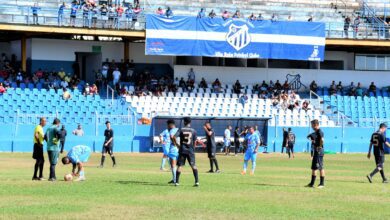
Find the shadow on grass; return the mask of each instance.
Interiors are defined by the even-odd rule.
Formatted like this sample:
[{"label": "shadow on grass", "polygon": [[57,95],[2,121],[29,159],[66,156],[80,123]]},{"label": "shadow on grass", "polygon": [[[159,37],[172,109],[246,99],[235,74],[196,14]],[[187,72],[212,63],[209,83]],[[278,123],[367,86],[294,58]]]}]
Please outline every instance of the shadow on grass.
[{"label": "shadow on grass", "polygon": [[166,183],[151,182],[141,181],[137,181],[127,180],[125,181],[121,180],[119,181],[113,181],[119,184],[128,185],[128,184],[135,185],[153,186],[163,186],[165,187],[172,186]]},{"label": "shadow on grass", "polygon": [[275,184],[261,183],[257,183],[253,185],[260,186],[264,186],[279,187],[283,187],[298,188],[305,188],[303,184],[302,186],[300,185],[289,185]]}]

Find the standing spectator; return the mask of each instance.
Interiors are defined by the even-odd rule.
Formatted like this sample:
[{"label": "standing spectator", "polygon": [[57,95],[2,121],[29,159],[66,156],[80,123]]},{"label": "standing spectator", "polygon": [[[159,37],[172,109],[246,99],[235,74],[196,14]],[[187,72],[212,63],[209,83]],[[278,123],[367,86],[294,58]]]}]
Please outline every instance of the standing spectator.
[{"label": "standing spectator", "polygon": [[194,83],[195,81],[195,73],[193,69],[194,68],[191,68],[187,75],[188,75],[188,81]]},{"label": "standing spectator", "polygon": [[84,132],[82,128],[81,124],[78,124],[77,130],[76,128],[72,133],[76,136],[84,136]]},{"label": "standing spectator", "polygon": [[163,16],[164,14],[164,12],[162,8],[160,7],[156,10],[156,14],[160,16]]},{"label": "standing spectator", "polygon": [[96,29],[97,25],[98,15],[99,11],[97,7],[94,5],[92,9],[92,28]]},{"label": "standing spectator", "polygon": [[353,24],[354,36],[352,37],[356,38],[357,36],[358,30],[360,23],[360,16],[357,16],[354,20]]},{"label": "standing spectator", "polygon": [[346,38],[348,38],[348,34],[351,21],[351,20],[348,15],[344,20],[344,33]]},{"label": "standing spectator", "polygon": [[338,92],[342,93],[343,92],[343,88],[342,83],[340,80],[339,83],[336,87],[337,92]]},{"label": "standing spectator", "polygon": [[49,128],[48,128],[45,134],[45,139],[47,144],[47,148],[48,156],[50,164],[50,170],[49,181],[56,181],[56,175],[55,170],[58,159],[59,153],[59,144],[60,132],[59,128],[60,124],[60,120],[56,118],[55,120],[54,118],[53,125]]},{"label": "standing spectator", "polygon": [[122,5],[118,5],[117,9],[116,10],[116,22],[115,27],[118,29],[120,29],[120,24],[121,20],[124,10],[121,6]]},{"label": "standing spectator", "polygon": [[76,17],[78,8],[77,4],[73,3],[71,6],[70,19],[70,25],[73,27],[75,27],[76,23]]},{"label": "standing spectator", "polygon": [[131,27],[132,20],[133,14],[133,10],[131,6],[130,6],[125,10],[126,22],[125,28],[128,29]]},{"label": "standing spectator", "polygon": [[197,18],[203,18],[207,15],[205,15],[205,11],[204,8],[201,8],[199,12],[198,13]]},{"label": "standing spectator", "polygon": [[[40,118],[40,124],[35,127],[34,132],[34,136],[33,159],[36,160],[34,168],[34,173],[32,179],[33,180],[44,180],[43,177],[44,158],[43,149],[44,133],[43,128],[46,124],[46,119],[44,118]],[[39,171],[39,178],[38,175],[38,169]]]},{"label": "standing spectator", "polygon": [[38,3],[34,3],[34,6],[32,7],[31,8],[33,16],[33,24],[35,25],[39,25],[38,20],[38,11],[42,8],[38,7]]},{"label": "standing spectator", "polygon": [[64,10],[66,6],[64,1],[63,4],[60,5],[58,11],[58,26],[63,26],[63,20]]},{"label": "standing spectator", "polygon": [[211,10],[211,11],[208,16],[210,17],[208,18],[212,18],[216,17],[216,12],[215,14],[214,10]]},{"label": "standing spectator", "polygon": [[114,20],[116,14],[115,10],[116,11],[115,7],[114,7],[111,5],[109,5],[108,8],[108,28],[111,28],[109,29],[113,28]]},{"label": "standing spectator", "polygon": [[65,128],[65,125],[62,125],[62,127],[60,131],[61,136],[60,137],[60,153],[62,154],[64,150],[65,142],[67,134],[67,132]]},{"label": "standing spectator", "polygon": [[135,28],[135,26],[138,20],[138,15],[140,14],[141,10],[138,4],[133,10],[132,17],[132,21],[130,29],[134,30]]},{"label": "standing spectator", "polygon": [[82,8],[83,14],[83,27],[89,27],[89,21],[88,17],[90,9],[90,8],[89,4],[84,4]]},{"label": "standing spectator", "polygon": [[172,18],[173,16],[173,12],[170,7],[167,7],[166,11],[165,12],[165,16],[168,18]]},{"label": "standing spectator", "polygon": [[120,73],[119,68],[116,68],[114,72],[113,73],[113,83],[114,87],[118,82],[119,84],[119,82],[121,75],[121,71]]}]

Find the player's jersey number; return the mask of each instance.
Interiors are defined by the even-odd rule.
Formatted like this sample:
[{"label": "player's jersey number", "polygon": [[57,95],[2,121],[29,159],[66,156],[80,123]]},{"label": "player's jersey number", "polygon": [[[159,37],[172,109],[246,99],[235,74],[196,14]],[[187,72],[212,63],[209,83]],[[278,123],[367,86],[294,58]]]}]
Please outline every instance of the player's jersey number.
[{"label": "player's jersey number", "polygon": [[192,140],[192,132],[183,132],[183,144],[190,145]]},{"label": "player's jersey number", "polygon": [[375,134],[374,133],[372,140],[373,145],[377,147],[379,146],[379,136]]}]

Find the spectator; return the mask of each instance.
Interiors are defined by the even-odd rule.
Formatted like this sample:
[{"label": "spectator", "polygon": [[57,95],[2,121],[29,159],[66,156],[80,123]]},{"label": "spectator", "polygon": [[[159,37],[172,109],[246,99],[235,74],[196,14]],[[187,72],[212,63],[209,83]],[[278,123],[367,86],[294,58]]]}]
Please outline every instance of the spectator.
[{"label": "spectator", "polygon": [[306,100],[305,99],[302,105],[302,110],[307,111],[309,110],[309,102]]},{"label": "spectator", "polygon": [[204,8],[201,8],[199,12],[198,13],[197,18],[204,18],[205,16],[205,12]]},{"label": "spectator", "polygon": [[363,90],[361,86],[361,83],[359,82],[356,89],[356,95],[359,96],[363,96]]},{"label": "spectator", "polygon": [[375,96],[376,92],[376,87],[374,83],[375,82],[371,82],[371,85],[369,87],[368,92],[370,92],[374,93]]},{"label": "spectator", "polygon": [[338,92],[342,93],[343,92],[343,88],[342,83],[340,80],[339,83],[336,87],[337,92]]},{"label": "spectator", "polygon": [[166,11],[165,12],[165,16],[168,18],[172,18],[173,16],[173,12],[170,7],[167,7]]},{"label": "spectator", "polygon": [[77,130],[76,128],[72,133],[76,136],[84,136],[84,132],[82,128],[81,124],[78,124]]},{"label": "spectator", "polygon": [[113,73],[113,83],[114,87],[118,82],[119,84],[120,76],[121,78],[121,73],[117,67]]},{"label": "spectator", "polygon": [[265,20],[264,19],[261,13],[260,12],[257,18],[258,22],[259,21]]},{"label": "spectator", "polygon": [[221,84],[218,78],[212,83],[212,85],[214,92],[219,93],[221,90]]},{"label": "spectator", "polygon": [[275,97],[275,99],[274,97],[272,101],[272,105],[274,108],[278,108],[279,106],[279,99]]},{"label": "spectator", "polygon": [[188,81],[192,82],[193,84],[195,81],[195,73],[193,69],[194,68],[191,68],[187,75],[188,75]]},{"label": "spectator", "polygon": [[96,85],[97,84],[93,84],[90,88],[90,94],[93,95],[97,95],[98,93],[98,89]]},{"label": "spectator", "polygon": [[186,82],[185,81],[183,77],[181,77],[181,78],[178,85],[180,87],[184,90],[188,89],[187,88]]},{"label": "spectator", "polygon": [[208,87],[208,86],[204,78],[202,78],[200,84],[199,83],[199,88],[207,89]]},{"label": "spectator", "polygon": [[273,13],[271,17],[271,21],[274,22],[276,22],[278,19],[277,15],[274,13]]},{"label": "spectator", "polygon": [[353,24],[354,36],[352,37],[356,38],[357,36],[358,30],[360,23],[360,16],[357,16],[354,20]]},{"label": "spectator", "polygon": [[234,93],[239,94],[241,93],[241,88],[242,88],[240,83],[238,79],[234,85],[233,84],[233,89]]},{"label": "spectator", "polygon": [[42,8],[38,7],[38,3],[34,3],[34,6],[32,7],[31,8],[33,16],[33,24],[35,25],[39,25],[38,20],[38,11]]},{"label": "spectator", "polygon": [[233,18],[241,18],[241,14],[239,10],[235,10],[237,11],[233,14]]},{"label": "spectator", "polygon": [[225,20],[229,18],[230,16],[227,10],[225,10],[222,14],[222,19]]},{"label": "spectator", "polygon": [[310,85],[310,90],[316,93],[317,93],[318,89],[318,86],[316,82],[315,81],[314,79]]},{"label": "spectator", "polygon": [[63,26],[63,20],[64,10],[66,6],[64,1],[59,7],[58,12],[58,26]]},{"label": "spectator", "polygon": [[162,16],[164,15],[164,12],[162,8],[160,7],[156,10],[156,14]]},{"label": "spectator", "polygon": [[60,85],[62,88],[66,88],[70,85],[68,83],[65,79],[61,81]]},{"label": "spectator", "polygon": [[[131,27],[133,15],[133,10],[131,6],[129,6],[125,11],[126,20],[126,24],[125,28],[127,29],[130,29]],[[162,10],[163,9],[159,8],[160,9]]]},{"label": "spectator", "polygon": [[92,28],[96,29],[95,28],[97,27],[97,23],[98,17],[99,9],[94,5],[92,9]]},{"label": "spectator", "polygon": [[116,10],[115,26],[115,28],[120,29],[120,24],[124,10],[122,6],[119,4]]},{"label": "spectator", "polygon": [[89,4],[84,4],[82,8],[83,14],[83,27],[89,27],[89,21],[88,17],[90,9],[90,8]]},{"label": "spectator", "polygon": [[250,21],[255,21],[256,19],[256,17],[253,12],[248,18]]},{"label": "spectator", "polygon": [[0,94],[2,94],[6,93],[6,89],[3,84],[4,83],[0,83]]},{"label": "spectator", "polygon": [[356,96],[356,87],[355,87],[353,82],[351,82],[350,86],[348,88],[348,95],[351,96]]},{"label": "spectator", "polygon": [[275,85],[271,79],[270,82],[268,89],[271,90],[273,90],[275,86]]},{"label": "spectator", "polygon": [[286,80],[284,84],[283,85],[283,90],[286,92],[288,92],[290,88],[290,86],[287,80]]},{"label": "spectator", "polygon": [[78,7],[78,5],[74,3],[72,3],[70,11],[70,25],[73,27],[75,27],[76,22],[76,18]]},{"label": "spectator", "polygon": [[214,10],[211,10],[211,11],[208,16],[211,18],[212,18],[216,17],[216,12],[215,14]]},{"label": "spectator", "polygon": [[330,96],[331,95],[336,95],[337,91],[336,86],[334,83],[332,83],[329,89]]},{"label": "spectator", "polygon": [[287,19],[287,21],[292,21],[293,19],[291,15],[289,15]]},{"label": "spectator", "polygon": [[247,103],[248,99],[248,96],[246,94],[242,94],[244,95],[240,96],[239,101],[242,105],[243,109],[244,108],[246,103]]},{"label": "spectator", "polygon": [[110,29],[114,27],[114,19],[116,15],[116,11],[115,7],[112,6],[114,5],[109,5],[108,8],[108,28],[110,28]]},{"label": "spectator", "polygon": [[268,86],[265,81],[264,79],[262,83],[260,86],[260,90],[261,92],[265,92],[268,91]]},{"label": "spectator", "polygon": [[279,81],[280,80],[277,80],[274,87],[276,90],[282,90],[282,86]]},{"label": "spectator", "polygon": [[141,10],[138,4],[133,10],[132,17],[132,21],[130,29],[134,30],[135,28],[135,24],[137,23],[138,19],[138,15],[140,14]]},{"label": "spectator", "polygon": [[311,16],[310,15],[307,21],[309,22],[313,22],[313,17]]},{"label": "spectator", "polygon": [[23,82],[23,77],[21,69],[19,69],[19,70],[16,77],[16,82],[19,87],[20,85],[20,83]]},{"label": "spectator", "polygon": [[90,87],[88,83],[85,85],[85,86],[84,90],[83,95],[88,96],[86,95],[90,95]]},{"label": "spectator", "polygon": [[68,101],[70,98],[71,100],[71,95],[67,89],[65,88],[63,88],[63,100]]},{"label": "spectator", "polygon": [[346,38],[348,38],[348,33],[351,21],[351,20],[348,15],[344,20],[344,33]]}]

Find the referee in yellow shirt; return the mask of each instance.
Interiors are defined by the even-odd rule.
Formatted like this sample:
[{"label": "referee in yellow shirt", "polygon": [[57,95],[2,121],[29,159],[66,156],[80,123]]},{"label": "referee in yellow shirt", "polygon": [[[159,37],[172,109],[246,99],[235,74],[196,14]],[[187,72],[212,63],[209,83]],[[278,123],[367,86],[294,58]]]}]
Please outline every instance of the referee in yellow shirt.
[{"label": "referee in yellow shirt", "polygon": [[[40,124],[35,127],[34,132],[34,136],[33,140],[34,144],[33,152],[33,156],[32,156],[36,161],[34,168],[34,174],[32,180],[44,180],[43,177],[44,158],[43,147],[44,135],[43,128],[46,124],[46,119],[42,117],[41,119],[40,117]],[[37,175],[39,169],[39,178]]]}]

